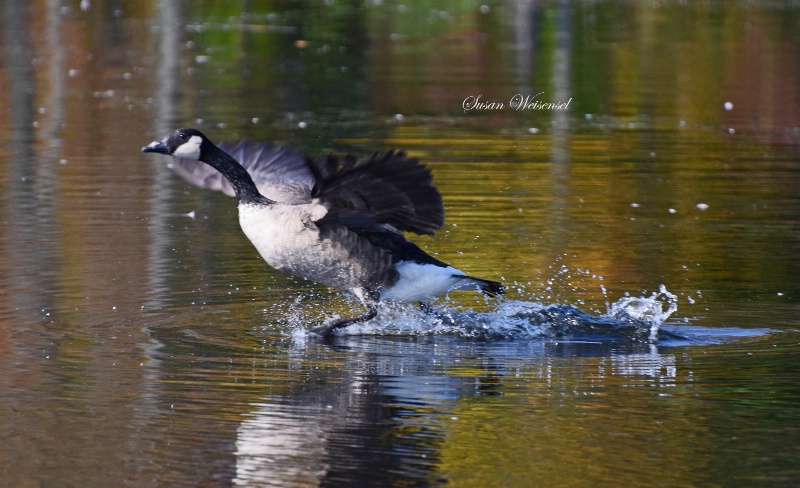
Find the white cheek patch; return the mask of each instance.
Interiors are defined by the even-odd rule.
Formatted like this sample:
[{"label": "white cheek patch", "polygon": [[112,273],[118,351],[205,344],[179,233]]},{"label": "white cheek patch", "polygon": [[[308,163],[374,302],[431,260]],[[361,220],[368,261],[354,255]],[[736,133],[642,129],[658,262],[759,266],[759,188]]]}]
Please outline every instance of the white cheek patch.
[{"label": "white cheek patch", "polygon": [[178,157],[198,160],[200,157],[200,147],[202,142],[202,138],[196,135],[189,138],[189,140],[176,148],[172,155]]}]

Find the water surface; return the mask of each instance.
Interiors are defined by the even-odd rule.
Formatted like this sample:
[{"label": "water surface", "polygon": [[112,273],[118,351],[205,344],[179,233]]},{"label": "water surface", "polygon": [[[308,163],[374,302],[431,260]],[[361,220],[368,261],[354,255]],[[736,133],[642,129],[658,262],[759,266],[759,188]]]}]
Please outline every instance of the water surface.
[{"label": "water surface", "polygon": [[[3,4],[0,92],[0,226],[0,475],[7,486],[792,486],[800,470],[800,345],[800,229],[800,11],[792,2],[700,4],[673,3],[447,2],[431,6],[390,2],[303,5],[226,2],[36,2]],[[446,227],[434,237],[413,238],[431,254],[471,274],[507,283],[508,298],[500,302],[461,292],[436,302],[433,314],[397,306],[325,343],[304,333],[321,321],[359,310],[353,298],[269,269],[239,230],[233,199],[191,186],[169,171],[164,158],[139,153],[141,146],[179,126],[197,126],[215,140],[251,139],[280,142],[317,155],[398,147],[430,164],[447,208]],[[570,102],[566,110],[516,109],[509,104],[515,95]],[[480,95],[488,105],[465,110],[464,100]]]}]

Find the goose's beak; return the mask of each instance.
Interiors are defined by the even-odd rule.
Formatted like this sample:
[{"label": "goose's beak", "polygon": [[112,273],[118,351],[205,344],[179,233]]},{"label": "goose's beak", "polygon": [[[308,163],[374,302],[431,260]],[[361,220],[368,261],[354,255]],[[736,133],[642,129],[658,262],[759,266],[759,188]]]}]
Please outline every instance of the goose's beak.
[{"label": "goose's beak", "polygon": [[163,141],[154,141],[147,145],[141,148],[141,152],[150,152],[164,154],[169,154],[169,148],[165,145]]}]

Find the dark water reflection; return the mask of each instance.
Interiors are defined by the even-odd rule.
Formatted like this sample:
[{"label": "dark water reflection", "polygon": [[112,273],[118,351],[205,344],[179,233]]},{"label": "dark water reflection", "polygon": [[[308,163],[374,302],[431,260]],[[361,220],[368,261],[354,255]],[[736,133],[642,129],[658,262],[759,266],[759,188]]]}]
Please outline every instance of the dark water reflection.
[{"label": "dark water reflection", "polygon": [[[797,478],[800,440],[799,302],[800,206],[800,12],[792,2],[722,4],[535,2],[404,4],[394,2],[295,4],[148,1],[64,2],[4,2],[0,70],[0,226],[0,478],[5,486],[431,486],[651,486],[791,486]],[[464,293],[436,305],[456,328],[402,309],[329,344],[312,341],[300,331],[355,305],[333,292],[268,270],[238,229],[233,200],[185,185],[160,161],[140,155],[139,147],[176,126],[198,125],[215,139],[277,140],[313,153],[402,148],[430,163],[448,209],[446,229],[418,242],[441,259],[476,275],[502,279],[509,285],[509,301],[501,305]],[[658,341],[616,333],[545,327],[540,335],[508,333],[509,311],[560,305],[599,317],[632,296],[650,299],[661,287],[677,299],[678,311],[660,321]],[[570,100],[569,110],[513,110],[511,96],[540,94],[548,100]],[[465,98],[507,104],[464,111]],[[466,334],[485,326],[492,333]]]}]

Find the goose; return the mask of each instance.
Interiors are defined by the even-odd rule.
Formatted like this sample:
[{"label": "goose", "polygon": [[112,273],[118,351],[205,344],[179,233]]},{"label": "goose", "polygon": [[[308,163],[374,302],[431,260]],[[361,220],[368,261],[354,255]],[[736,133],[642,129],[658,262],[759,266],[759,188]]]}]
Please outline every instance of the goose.
[{"label": "goose", "polygon": [[351,156],[314,159],[275,144],[246,142],[216,145],[196,128],[182,128],[143,147],[142,152],[173,156],[171,167],[186,179],[199,186],[222,191],[237,198],[240,227],[266,262],[275,269],[355,295],[367,310],[361,315],[331,320],[311,330],[326,338],[338,329],[375,318],[381,301],[417,302],[426,309],[428,300],[455,290],[477,290],[491,297],[505,294],[500,282],[473,277],[431,256],[405,237],[403,233],[432,234],[444,225],[444,209],[441,195],[434,185],[431,171],[417,160],[397,151],[378,152],[362,162]]}]

